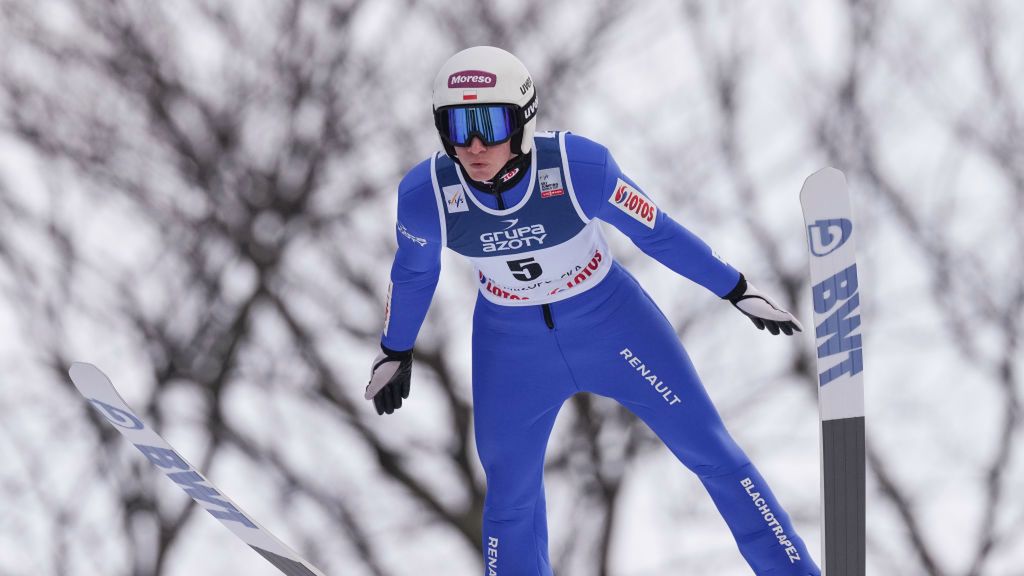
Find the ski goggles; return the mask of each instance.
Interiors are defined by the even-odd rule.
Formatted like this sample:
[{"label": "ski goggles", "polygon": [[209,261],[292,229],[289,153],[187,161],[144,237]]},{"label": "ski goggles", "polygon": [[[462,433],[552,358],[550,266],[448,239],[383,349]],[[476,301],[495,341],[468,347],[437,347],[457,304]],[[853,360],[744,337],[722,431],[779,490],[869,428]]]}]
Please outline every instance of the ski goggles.
[{"label": "ski goggles", "polygon": [[443,140],[454,146],[468,147],[474,137],[478,137],[485,146],[492,146],[509,140],[523,126],[517,106],[506,104],[481,104],[479,105],[464,105],[444,107],[435,111],[435,124]]}]

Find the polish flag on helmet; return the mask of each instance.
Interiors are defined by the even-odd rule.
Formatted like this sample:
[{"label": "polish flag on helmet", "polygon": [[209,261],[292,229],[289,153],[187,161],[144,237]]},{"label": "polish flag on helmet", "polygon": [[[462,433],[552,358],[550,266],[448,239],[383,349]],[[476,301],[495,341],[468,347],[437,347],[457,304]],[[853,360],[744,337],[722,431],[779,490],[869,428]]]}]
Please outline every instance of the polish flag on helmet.
[{"label": "polish flag on helmet", "polygon": [[467,90],[463,92],[463,98],[462,96],[463,101],[472,100],[477,100],[477,91],[473,90]]}]

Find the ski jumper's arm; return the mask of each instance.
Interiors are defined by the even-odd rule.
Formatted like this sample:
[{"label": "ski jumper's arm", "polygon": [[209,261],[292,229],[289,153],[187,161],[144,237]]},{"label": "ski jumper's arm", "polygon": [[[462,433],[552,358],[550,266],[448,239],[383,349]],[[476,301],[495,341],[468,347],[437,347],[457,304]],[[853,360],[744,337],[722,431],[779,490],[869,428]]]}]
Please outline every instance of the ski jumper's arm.
[{"label": "ski jumper's arm", "polygon": [[627,176],[622,172],[607,148],[595,142],[573,134],[566,134],[565,143],[574,191],[587,218],[597,218],[614,226],[623,233],[642,251],[677,273],[708,289],[719,297],[724,297],[738,285],[740,273],[718,257],[706,243],[674,220],[659,207]]},{"label": "ski jumper's arm", "polygon": [[437,203],[431,182],[430,161],[426,160],[413,168],[399,184],[396,231],[397,249],[390,276],[391,281],[384,328],[381,341],[382,349],[394,351],[406,351],[412,348],[429,307],[438,282],[441,266],[442,237]]}]

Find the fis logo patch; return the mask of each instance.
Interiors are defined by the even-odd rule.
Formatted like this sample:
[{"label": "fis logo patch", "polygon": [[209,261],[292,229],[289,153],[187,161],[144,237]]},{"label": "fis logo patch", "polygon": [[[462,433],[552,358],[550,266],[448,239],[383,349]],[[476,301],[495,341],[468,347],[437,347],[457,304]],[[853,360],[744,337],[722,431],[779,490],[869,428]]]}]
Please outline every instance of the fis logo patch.
[{"label": "fis logo patch", "polygon": [[852,222],[845,218],[816,220],[814,224],[808,226],[809,246],[813,255],[819,257],[825,256],[833,252],[843,245],[850,237],[852,230]]},{"label": "fis logo patch", "polygon": [[550,168],[538,171],[538,180],[542,198],[548,198],[556,196],[560,196],[564,194],[564,189],[559,168]]},{"label": "fis logo patch", "polygon": [[658,210],[655,204],[638,190],[622,180],[618,179],[613,193],[609,199],[609,202],[648,228],[653,229],[655,224]]},{"label": "fis logo patch", "polygon": [[468,206],[464,188],[461,184],[444,187],[442,191],[447,209],[448,213],[468,212]]}]

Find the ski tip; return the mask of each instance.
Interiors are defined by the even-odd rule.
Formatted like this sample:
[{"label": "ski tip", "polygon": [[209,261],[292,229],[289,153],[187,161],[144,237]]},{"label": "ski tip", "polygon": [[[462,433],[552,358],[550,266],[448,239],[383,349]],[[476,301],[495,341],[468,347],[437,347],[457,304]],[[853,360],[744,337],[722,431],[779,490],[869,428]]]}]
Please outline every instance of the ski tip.
[{"label": "ski tip", "polygon": [[75,361],[77,362],[72,362],[68,370],[68,373],[73,382],[78,383],[87,379],[96,377],[98,375],[105,378],[105,376],[99,368],[90,363]]},{"label": "ski tip", "polygon": [[806,178],[800,192],[801,202],[805,199],[808,194],[813,194],[815,190],[826,189],[834,189],[838,187],[845,188],[846,184],[846,179],[843,172],[833,167],[828,166],[813,173]]},{"label": "ski tip", "polygon": [[77,361],[71,363],[68,371],[69,375],[73,377],[76,373],[80,373],[84,371],[91,370],[97,370],[96,366],[90,363]]}]

